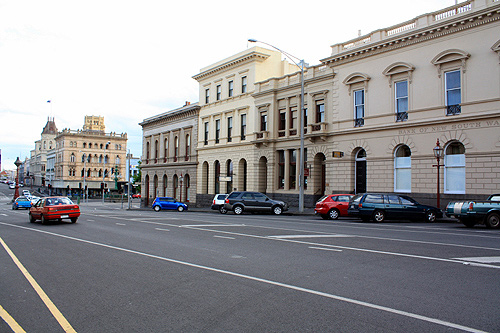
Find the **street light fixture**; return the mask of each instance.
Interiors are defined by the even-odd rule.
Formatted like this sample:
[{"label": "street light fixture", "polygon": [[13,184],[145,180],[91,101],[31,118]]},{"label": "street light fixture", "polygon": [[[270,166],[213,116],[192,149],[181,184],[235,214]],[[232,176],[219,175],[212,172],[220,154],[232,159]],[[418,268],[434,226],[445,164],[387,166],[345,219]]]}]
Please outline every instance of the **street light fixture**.
[{"label": "street light fixture", "polygon": [[[84,192],[83,190],[84,198],[84,202],[85,202],[89,201],[87,199],[88,196],[86,184],[86,162],[87,158],[85,155],[85,153],[83,153],[82,158],[84,163],[83,176],[83,182]],[[82,153],[81,149],[80,152]]]},{"label": "street light fixture", "polygon": [[432,166],[437,168],[437,207],[439,210],[440,206],[440,167],[443,166],[440,162],[444,155],[444,150],[441,146],[438,137],[436,144],[437,145],[433,148],[433,152],[435,159],[436,157],[437,164]]},{"label": "street light fixture", "polygon": [[15,187],[14,198],[12,199],[16,200],[19,196],[19,167],[22,163],[19,158],[18,156],[16,160],[14,163],[16,166],[16,170]]},{"label": "street light fixture", "polygon": [[[248,42],[255,43],[259,42],[263,44],[267,45],[275,49],[290,59],[296,66],[300,68],[301,74],[301,89],[300,126],[299,124],[300,132],[300,141],[299,178],[299,212],[304,212],[304,164],[305,160],[304,151],[304,121],[305,123],[304,114],[304,59],[300,59],[272,45],[265,42],[259,41],[255,39],[248,39]],[[294,59],[298,60],[299,64],[294,60]]]}]

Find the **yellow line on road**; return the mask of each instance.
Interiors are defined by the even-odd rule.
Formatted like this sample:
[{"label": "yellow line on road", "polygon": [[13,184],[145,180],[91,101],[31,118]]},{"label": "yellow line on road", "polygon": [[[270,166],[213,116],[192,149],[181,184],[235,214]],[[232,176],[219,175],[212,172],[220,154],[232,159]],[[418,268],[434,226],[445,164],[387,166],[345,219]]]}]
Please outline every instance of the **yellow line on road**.
[{"label": "yellow line on road", "polygon": [[0,236],[0,242],[3,246],[14,262],[24,275],[30,283],[47,307],[54,317],[58,322],[65,332],[76,332],[70,324],[49,298],[36,281],[18,259],[3,240]]},{"label": "yellow line on road", "polygon": [[13,331],[15,333],[25,333],[24,329],[10,316],[8,312],[4,310],[4,309],[0,304],[0,316],[10,327]]}]

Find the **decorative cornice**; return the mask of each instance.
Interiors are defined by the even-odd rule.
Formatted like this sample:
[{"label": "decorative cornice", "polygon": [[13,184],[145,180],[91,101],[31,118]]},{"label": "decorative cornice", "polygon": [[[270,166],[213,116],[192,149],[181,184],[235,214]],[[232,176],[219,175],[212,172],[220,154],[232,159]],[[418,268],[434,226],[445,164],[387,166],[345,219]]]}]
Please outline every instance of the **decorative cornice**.
[{"label": "decorative cornice", "polygon": [[197,102],[186,107],[181,108],[176,110],[166,112],[156,116],[148,118],[144,120],[139,125],[143,127],[154,124],[160,124],[178,120],[186,119],[191,118],[198,118],[200,107]]},{"label": "decorative cornice", "polygon": [[371,43],[367,43],[324,59],[320,60],[323,64],[332,67],[348,63],[387,52],[417,44],[448,35],[477,27],[500,20],[500,3],[489,8],[460,15],[446,21],[440,21],[435,24],[419,29],[412,29],[385,39]]},{"label": "decorative cornice", "polygon": [[220,65],[218,65],[198,74],[193,76],[192,78],[198,81],[221,72],[248,62],[257,61],[261,62],[265,60],[271,55],[260,52],[254,51],[244,55],[238,58],[230,60]]}]

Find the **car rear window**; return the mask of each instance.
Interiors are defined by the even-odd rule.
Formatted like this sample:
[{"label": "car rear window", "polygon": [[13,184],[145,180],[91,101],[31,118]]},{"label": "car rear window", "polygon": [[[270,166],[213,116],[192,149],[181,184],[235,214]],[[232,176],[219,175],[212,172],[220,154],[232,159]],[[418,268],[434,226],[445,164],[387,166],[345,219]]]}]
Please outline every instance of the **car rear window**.
[{"label": "car rear window", "polygon": [[242,192],[235,192],[231,193],[228,197],[229,198],[234,198],[238,197],[241,193]]},{"label": "car rear window", "polygon": [[219,194],[221,195],[217,195],[217,200],[224,200],[226,198],[226,194]]}]

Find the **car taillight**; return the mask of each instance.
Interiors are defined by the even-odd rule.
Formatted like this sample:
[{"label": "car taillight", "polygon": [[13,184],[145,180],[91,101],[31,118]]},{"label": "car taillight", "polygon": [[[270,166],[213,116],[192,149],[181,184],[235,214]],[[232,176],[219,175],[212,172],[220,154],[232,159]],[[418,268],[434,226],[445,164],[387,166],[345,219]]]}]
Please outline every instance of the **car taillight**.
[{"label": "car taillight", "polygon": [[48,207],[48,211],[54,211],[57,209],[53,207]]},{"label": "car taillight", "polygon": [[215,198],[213,201],[213,205],[215,205]]},{"label": "car taillight", "polygon": [[225,199],[225,203],[229,204],[229,200],[227,199]]},{"label": "car taillight", "polygon": [[473,204],[475,203],[471,202],[470,201],[469,208],[468,207],[469,211],[472,211],[473,209]]}]

